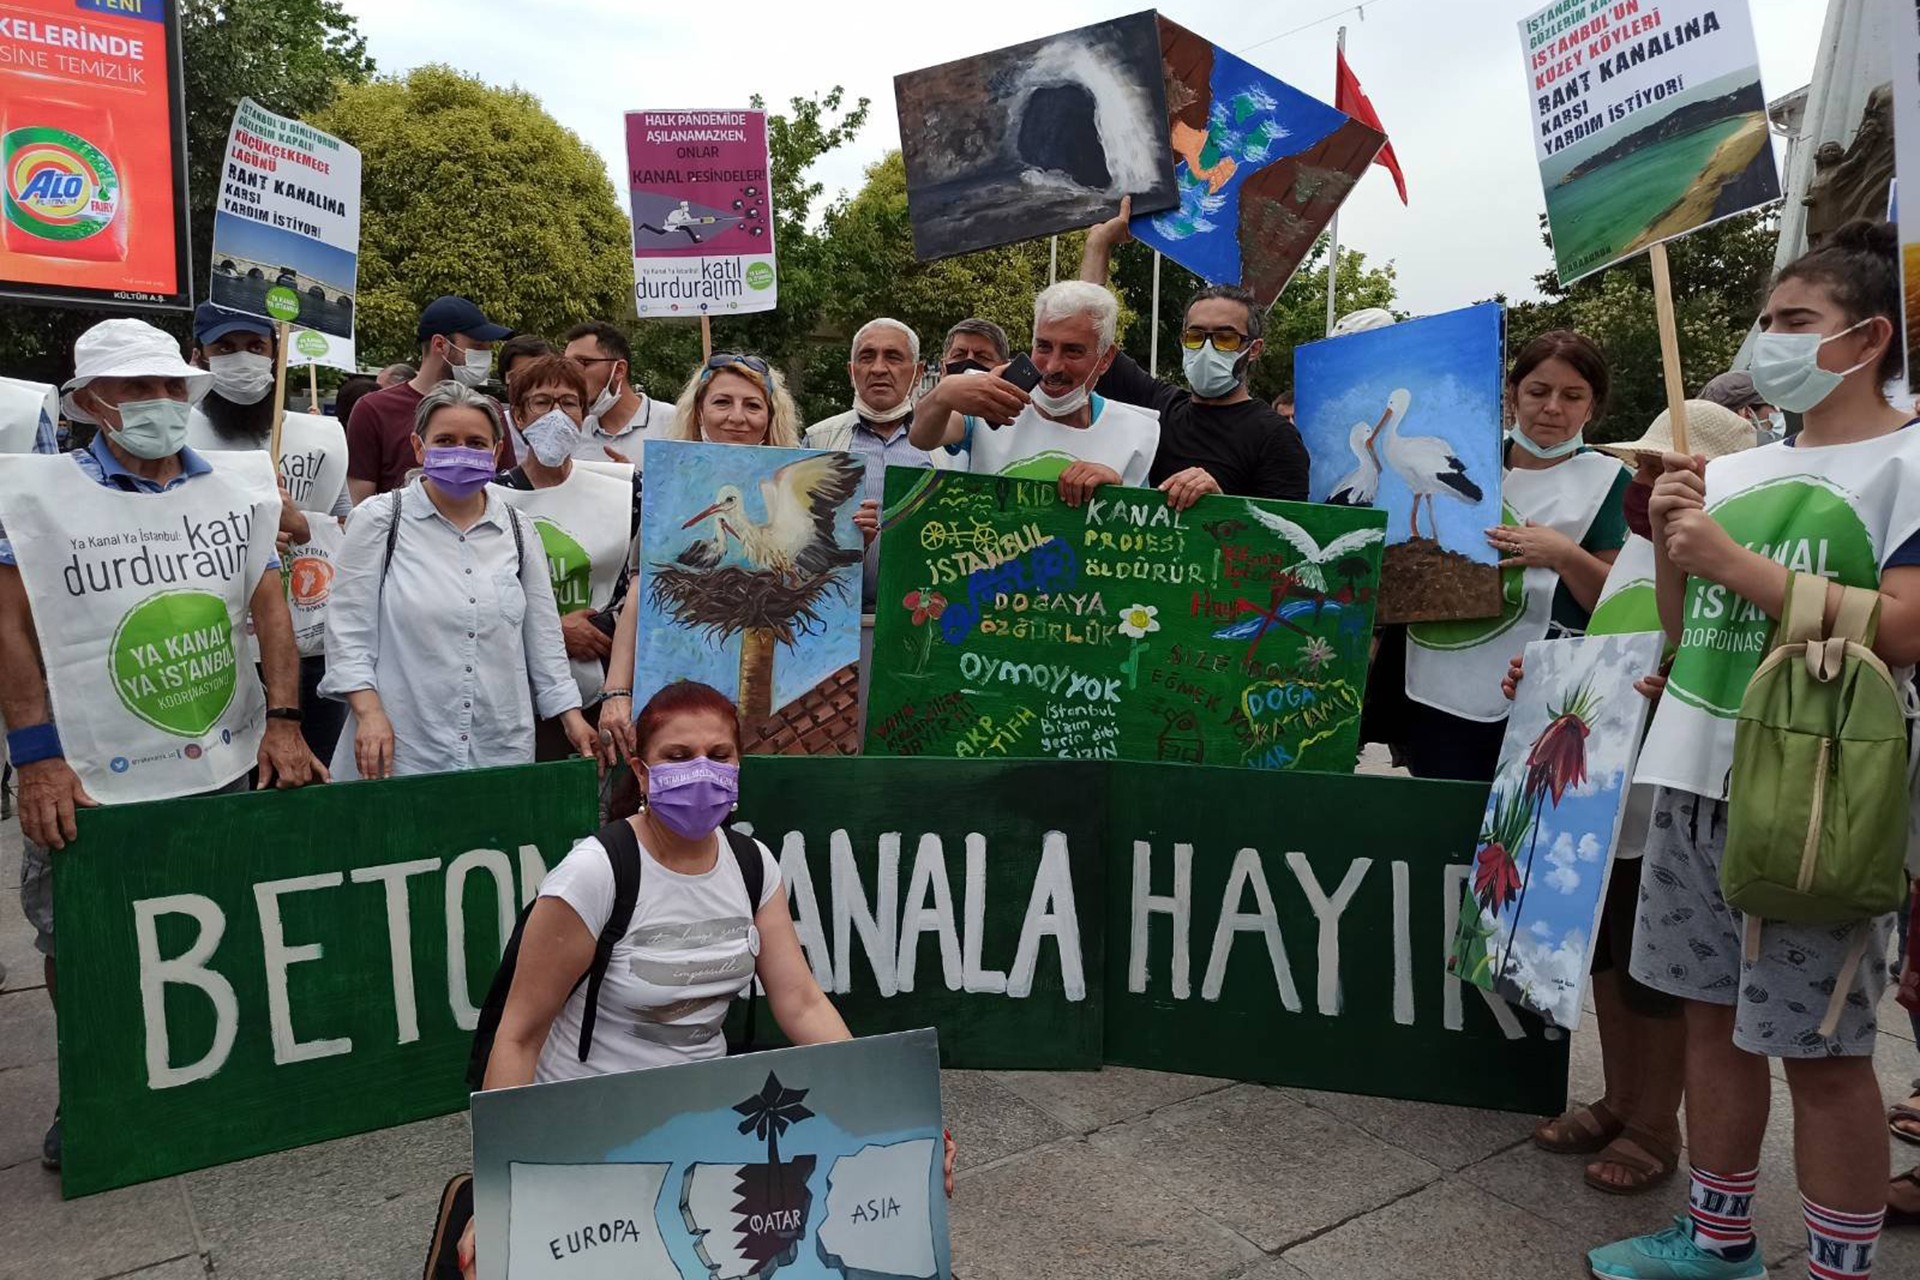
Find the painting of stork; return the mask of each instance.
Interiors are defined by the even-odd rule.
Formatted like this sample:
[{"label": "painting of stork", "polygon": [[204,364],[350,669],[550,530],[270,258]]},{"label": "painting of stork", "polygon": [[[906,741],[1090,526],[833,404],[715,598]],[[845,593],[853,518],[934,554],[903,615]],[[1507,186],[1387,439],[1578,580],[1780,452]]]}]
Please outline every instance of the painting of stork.
[{"label": "painting of stork", "polygon": [[1310,497],[1333,505],[1376,506],[1389,514],[1379,603],[1379,621],[1390,623],[1487,617],[1501,611],[1498,559],[1486,541],[1485,530],[1501,522],[1502,307],[1490,303],[1305,345],[1294,352],[1298,426],[1311,456]]},{"label": "painting of stork", "polygon": [[663,441],[650,446],[648,497],[643,511],[634,702],[637,709],[659,688],[683,678],[707,683],[736,698],[750,750],[780,754],[853,753],[859,749],[857,678],[862,540],[852,521],[864,472],[849,454],[796,449]]}]

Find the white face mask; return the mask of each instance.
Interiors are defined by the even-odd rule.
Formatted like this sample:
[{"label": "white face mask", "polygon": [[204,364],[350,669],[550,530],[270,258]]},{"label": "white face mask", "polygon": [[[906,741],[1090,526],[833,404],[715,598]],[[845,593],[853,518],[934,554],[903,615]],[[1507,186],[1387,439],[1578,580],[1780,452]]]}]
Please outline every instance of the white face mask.
[{"label": "white face mask", "polygon": [[911,394],[902,399],[900,403],[889,409],[882,410],[872,407],[856,392],[853,402],[854,411],[866,422],[882,425],[898,421],[912,413],[915,406]]},{"label": "white face mask", "polygon": [[1183,351],[1183,369],[1189,385],[1195,395],[1209,399],[1230,395],[1240,383],[1239,371],[1242,352],[1228,353],[1217,350],[1210,339],[1197,349]]},{"label": "white face mask", "polygon": [[596,421],[614,406],[620,398],[619,393],[615,390],[616,380],[611,374],[608,381],[587,411],[587,416]]},{"label": "white face mask", "polygon": [[274,382],[274,361],[270,356],[245,352],[208,356],[207,367],[212,379],[212,391],[231,403],[238,405],[257,404],[271,389]]},{"label": "white face mask", "polygon": [[490,349],[462,349],[449,345],[447,355],[452,379],[464,386],[474,388],[485,383],[491,371],[493,355]]},{"label": "white face mask", "polygon": [[1088,403],[1090,396],[1089,385],[1094,375],[1090,373],[1088,379],[1077,385],[1069,392],[1056,396],[1045,391],[1043,385],[1037,386],[1030,392],[1030,399],[1035,408],[1048,417],[1057,419],[1072,415]]},{"label": "white face mask", "polygon": [[558,468],[572,455],[581,438],[581,430],[564,411],[555,408],[521,429],[536,460],[550,468]]},{"label": "white face mask", "polygon": [[1867,360],[1838,373],[1823,368],[1818,364],[1819,351],[1825,344],[1852,333],[1873,321],[1872,316],[1830,336],[1808,333],[1762,333],[1757,337],[1749,370],[1756,393],[1768,403],[1788,412],[1805,413],[1817,407],[1851,374],[1867,366]]},{"label": "white face mask", "polygon": [[1571,455],[1584,446],[1583,429],[1555,445],[1542,447],[1517,426],[1508,433],[1508,439],[1524,451],[1537,459],[1551,461]]}]

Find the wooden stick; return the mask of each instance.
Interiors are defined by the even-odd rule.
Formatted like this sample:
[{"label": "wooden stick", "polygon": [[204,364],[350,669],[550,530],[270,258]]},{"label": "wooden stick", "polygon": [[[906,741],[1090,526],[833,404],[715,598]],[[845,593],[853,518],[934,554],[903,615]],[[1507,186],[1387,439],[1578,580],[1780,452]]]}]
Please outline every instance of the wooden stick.
[{"label": "wooden stick", "polygon": [[275,378],[273,411],[270,441],[270,452],[277,476],[281,458],[284,421],[288,358],[290,335],[288,322],[283,320],[278,322],[275,364]]},{"label": "wooden stick", "polygon": [[310,403],[309,412],[316,415],[320,414],[320,400],[317,383],[317,363],[309,362],[308,366],[309,374],[309,395]]},{"label": "wooden stick", "polygon": [[1668,257],[1665,243],[1655,243],[1650,250],[1660,347],[1674,451],[1685,454],[1690,452],[1686,425],[1686,402]]},{"label": "wooden stick", "polygon": [[703,358],[703,362],[712,357],[713,347],[710,317],[703,313],[700,318]]}]

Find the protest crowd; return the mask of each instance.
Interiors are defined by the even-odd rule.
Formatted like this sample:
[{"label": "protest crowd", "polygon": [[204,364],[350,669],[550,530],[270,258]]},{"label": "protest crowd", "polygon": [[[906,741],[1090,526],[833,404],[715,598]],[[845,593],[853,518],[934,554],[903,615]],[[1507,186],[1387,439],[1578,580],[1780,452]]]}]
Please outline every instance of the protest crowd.
[{"label": "protest crowd", "polygon": [[[684,570],[763,555],[795,581],[844,571],[866,619],[858,678],[865,697],[889,540],[890,470],[1044,480],[1072,510],[1128,490],[1180,514],[1213,497],[1368,507],[1384,473],[1422,469],[1410,520],[1416,538],[1472,485],[1445,440],[1398,435],[1398,409],[1354,428],[1356,472],[1327,493],[1303,439],[1309,396],[1255,397],[1250,372],[1271,341],[1266,305],[1239,283],[1211,283],[1184,301],[1177,379],[1150,371],[1123,352],[1110,262],[1138,224],[1125,200],[1088,231],[1078,271],[1036,293],[1030,315],[971,314],[936,334],[875,314],[850,335],[842,412],[806,423],[781,363],[716,341],[678,385],[638,386],[633,337],[606,317],[582,315],[565,332],[521,333],[457,293],[423,301],[409,362],[346,378],[327,412],[287,408],[283,323],[207,300],[194,308],[187,342],[131,314],[106,317],[82,333],[29,452],[0,457],[0,710],[24,851],[19,898],[59,1006],[54,870],[99,806],[315,787],[589,758],[598,764],[600,821],[538,885],[478,1031],[477,1090],[544,1084],[724,1057],[728,1009],[757,981],[777,1028],[795,1046],[846,1041],[853,1034],[805,953],[776,850],[729,827],[752,734],[734,694],[645,666],[642,515],[681,481],[648,463],[684,443],[821,452],[798,481],[812,525],[780,544],[725,487],[690,521]],[[1814,646],[1850,627],[1863,637],[1828,654],[1890,675],[1908,705],[1920,652],[1920,435],[1907,393],[1901,264],[1891,224],[1857,219],[1835,230],[1772,278],[1745,368],[1723,372],[1619,443],[1589,443],[1622,372],[1588,334],[1555,329],[1506,352],[1496,498],[1510,514],[1478,535],[1515,591],[1511,616],[1462,643],[1427,621],[1373,626],[1360,733],[1412,777],[1495,787],[1511,709],[1539,676],[1521,655],[1537,642],[1658,632],[1663,656],[1635,685],[1648,713],[1588,961],[1605,1091],[1539,1123],[1531,1136],[1595,1194],[1629,1197],[1684,1180],[1687,1212],[1591,1250],[1596,1277],[1739,1280],[1767,1275],[1752,1228],[1762,1139],[1791,1124],[1813,1278],[1867,1277],[1883,1230],[1920,1228],[1920,1169],[1887,1169],[1878,1156],[1888,1131],[1920,1147],[1920,1095],[1883,1099],[1871,1066],[1885,993],[1898,985],[1920,1032],[1920,903],[1831,922],[1776,917],[1730,904],[1722,870],[1751,806],[1801,804],[1828,762],[1736,754],[1735,718],[1670,691],[1669,672],[1712,662],[1738,692],[1757,679],[1776,627]],[[1843,490],[1871,545],[1863,575],[1828,581],[1786,549],[1840,537],[1832,509],[1805,503],[1729,529],[1725,510],[1789,476]],[[475,1274],[473,1192],[450,1192],[433,1232],[432,1276]],[[1332,342],[1388,333],[1406,318],[1375,308],[1339,318]],[[140,605],[157,583],[201,593],[162,617]],[[1500,865],[1481,859],[1474,894],[1501,902]],[[1540,789],[1570,784],[1538,753],[1526,765]],[[62,1168],[62,1117],[45,1132],[42,1164]],[[1791,1099],[1791,1114],[1768,1114],[1775,1060]],[[1882,789],[1911,788],[1904,738]],[[578,547],[557,551],[546,528],[563,513]],[[836,545],[833,512],[845,507],[859,547]],[[1631,609],[1605,607],[1628,583],[1651,584]],[[138,733],[108,729],[123,703],[138,711]],[[947,1193],[957,1147],[965,1132],[944,1137]]]}]

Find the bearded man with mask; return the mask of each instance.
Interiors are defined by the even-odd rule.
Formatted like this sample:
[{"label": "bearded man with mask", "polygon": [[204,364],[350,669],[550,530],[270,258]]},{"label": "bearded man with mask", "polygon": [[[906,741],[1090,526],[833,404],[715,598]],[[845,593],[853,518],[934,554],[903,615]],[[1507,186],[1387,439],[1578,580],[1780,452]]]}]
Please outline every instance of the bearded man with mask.
[{"label": "bearded man with mask", "polygon": [[[414,444],[415,416],[421,400],[439,383],[450,380],[471,389],[484,385],[491,375],[494,345],[511,335],[509,327],[491,322],[471,299],[451,295],[439,297],[422,310],[417,329],[421,357],[418,372],[411,378],[366,395],[355,406],[346,427],[349,456],[348,485],[353,503],[403,486],[417,465]],[[512,467],[515,461],[511,439],[502,438],[497,449],[500,468]]]},{"label": "bearded man with mask", "polygon": [[[1149,481],[1167,493],[1174,508],[1183,510],[1208,493],[1227,493],[1242,497],[1307,501],[1310,458],[1295,426],[1268,404],[1249,395],[1248,374],[1264,349],[1265,313],[1246,289],[1220,284],[1201,289],[1188,300],[1182,334],[1183,362],[1187,390],[1157,379],[1121,352],[1095,388],[1102,396],[1158,410],[1162,430]],[[1129,240],[1130,199],[1123,199],[1119,216],[1090,229],[1081,265],[1081,280],[1104,285],[1113,249]]]},{"label": "bearded man with mask", "polygon": [[611,324],[595,321],[573,327],[565,337],[564,354],[578,365],[591,391],[574,458],[592,462],[625,462],[642,469],[645,439],[650,431],[665,428],[673,418],[674,404],[659,402],[634,389],[631,378],[632,353],[626,334]]}]

